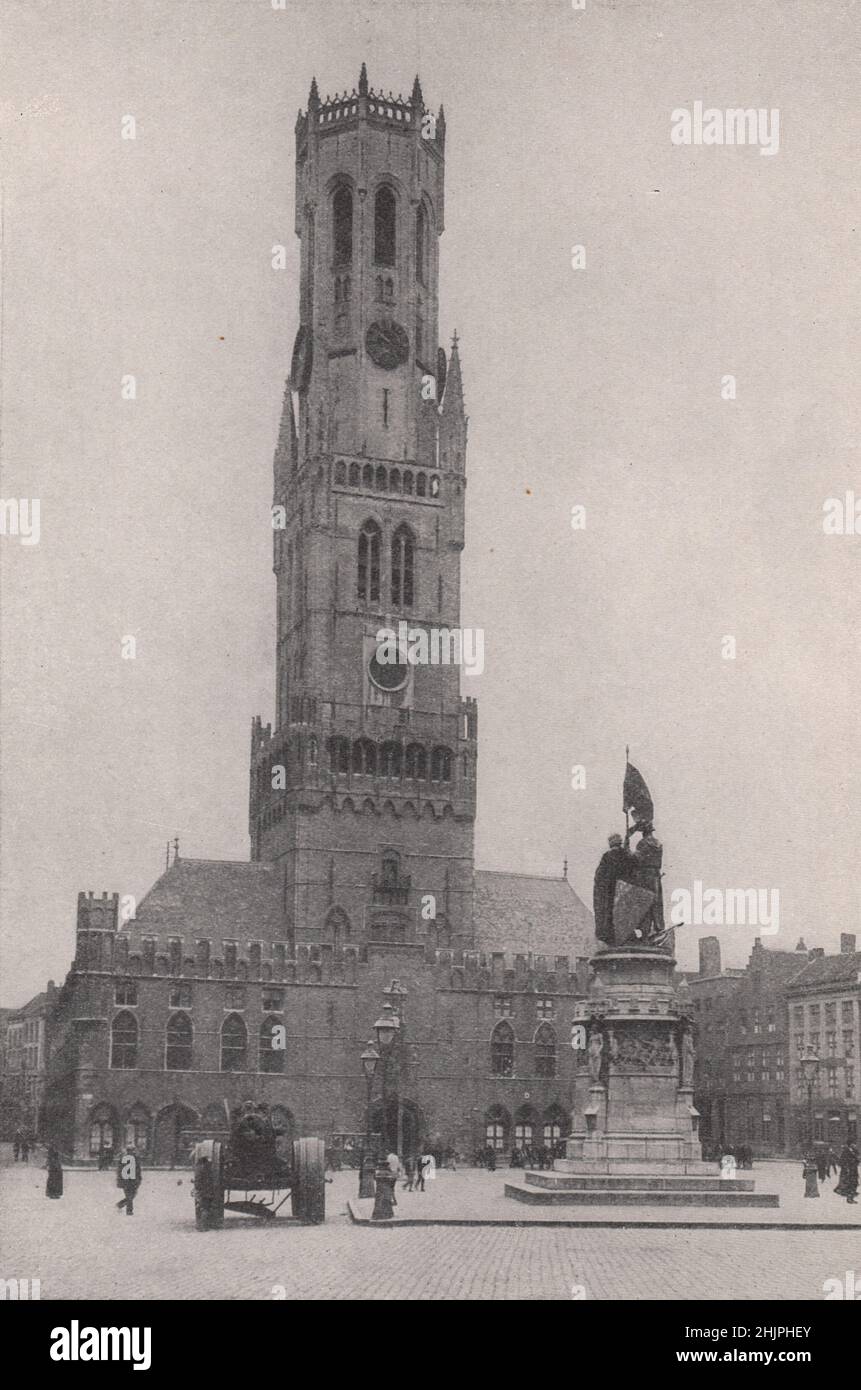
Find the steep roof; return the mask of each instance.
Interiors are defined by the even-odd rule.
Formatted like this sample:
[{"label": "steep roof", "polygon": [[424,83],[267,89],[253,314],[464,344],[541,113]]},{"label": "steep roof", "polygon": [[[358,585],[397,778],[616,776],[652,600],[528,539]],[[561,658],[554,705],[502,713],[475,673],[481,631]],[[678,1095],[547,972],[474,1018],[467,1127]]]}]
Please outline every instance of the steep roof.
[{"label": "steep roof", "polygon": [[195,937],[215,939],[248,937],[274,941],[284,938],[280,869],[272,862],[217,861],[194,859],[178,859],[162,874],[138,906],[135,918],[123,929],[135,943],[139,935],[172,934],[189,940]]},{"label": "steep roof", "polygon": [[829,956],[817,957],[807,963],[792,981],[790,987],[791,991],[841,984],[849,985],[861,983],[861,952],[853,952]]},{"label": "steep roof", "polygon": [[481,870],[476,870],[475,877],[474,920],[475,949],[486,952],[499,951],[547,956],[549,961],[557,955],[567,955],[572,961],[576,956],[591,955],[595,949],[593,917],[566,879]]}]

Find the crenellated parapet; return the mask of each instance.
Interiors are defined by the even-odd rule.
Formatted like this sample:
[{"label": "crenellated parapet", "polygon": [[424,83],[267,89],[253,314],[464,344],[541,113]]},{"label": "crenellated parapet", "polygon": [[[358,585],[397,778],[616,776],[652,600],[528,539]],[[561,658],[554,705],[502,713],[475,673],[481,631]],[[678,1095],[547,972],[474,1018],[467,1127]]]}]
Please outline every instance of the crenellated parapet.
[{"label": "crenellated parapet", "polygon": [[564,994],[581,996],[585,991],[587,960],[572,960],[567,956],[546,957],[542,955],[427,949],[426,958],[435,964],[435,985],[440,989],[487,991],[496,994],[536,993],[550,996]]}]

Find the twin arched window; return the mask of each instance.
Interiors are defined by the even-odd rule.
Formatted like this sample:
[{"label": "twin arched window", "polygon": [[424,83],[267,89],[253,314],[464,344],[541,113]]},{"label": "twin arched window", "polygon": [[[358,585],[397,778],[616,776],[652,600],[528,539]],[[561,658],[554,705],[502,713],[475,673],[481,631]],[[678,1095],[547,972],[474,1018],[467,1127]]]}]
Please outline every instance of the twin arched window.
[{"label": "twin arched window", "polygon": [[[397,528],[392,538],[391,553],[391,602],[394,608],[404,608],[413,606],[415,591],[415,541],[412,531],[405,523]],[[382,540],[380,527],[375,521],[367,520],[361,529],[358,540],[357,565],[357,597],[361,603],[378,603],[380,599],[381,544]]]},{"label": "twin arched window", "polygon": [[393,267],[396,263],[396,198],[391,188],[384,184],[377,191],[375,198],[374,227],[374,259],[376,264]]},{"label": "twin arched window", "polygon": [[548,1024],[544,1022],[538,1029],[534,1037],[535,1055],[535,1070],[537,1076],[547,1078],[555,1077],[557,1056],[556,1037],[554,1029]]},{"label": "twin arched window", "polygon": [[336,265],[350,264],[352,260],[353,238],[353,200],[351,190],[344,184],[336,189],[332,204],[334,261]]}]

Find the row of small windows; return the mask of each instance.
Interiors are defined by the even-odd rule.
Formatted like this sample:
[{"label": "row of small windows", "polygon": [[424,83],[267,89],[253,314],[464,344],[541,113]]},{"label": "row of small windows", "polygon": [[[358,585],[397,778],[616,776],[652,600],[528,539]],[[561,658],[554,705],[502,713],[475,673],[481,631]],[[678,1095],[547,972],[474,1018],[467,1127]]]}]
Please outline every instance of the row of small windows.
[{"label": "row of small windows", "polygon": [[[194,1029],[188,1013],[180,1012],[170,1016],[165,1032],[164,1066],[167,1071],[189,1071],[193,1069]],[[124,1011],[115,1016],[111,1028],[110,1069],[134,1070],[139,1064],[139,1047],[140,1031],[138,1020],[133,1014]],[[226,1017],[220,1029],[220,1071],[233,1072],[249,1070],[249,1032],[245,1021],[235,1012]],[[258,1071],[265,1073],[283,1073],[285,1064],[284,1025],[276,1017],[265,1017],[258,1031]],[[495,1027],[490,1043],[491,1071],[494,1076],[514,1077],[515,1035],[510,1025],[504,1021]],[[555,1078],[557,1070],[557,1041],[554,1029],[548,1023],[541,1023],[534,1036],[534,1074],[541,1078]]]},{"label": "row of small windows", "polygon": [[[397,779],[404,778],[420,781],[427,780],[430,767],[430,781],[449,782],[452,776],[453,756],[451,750],[443,746],[435,746],[430,753],[421,745],[413,743],[405,747],[395,742],[388,742],[378,745],[369,739],[360,739],[351,743],[344,737],[333,737],[328,740],[329,763],[330,771],[336,774],[370,775]],[[464,754],[464,775],[468,777],[469,757]]]},{"label": "row of small windows", "polygon": [[[493,1075],[503,1077],[514,1077],[515,1035],[511,1025],[504,1021],[495,1026],[491,1039],[491,1071]],[[541,1023],[533,1038],[534,1054],[534,1075],[545,1078],[555,1077],[557,1068],[557,1042],[555,1030],[547,1023]]]},{"label": "row of small windows", "polygon": [[410,469],[387,468],[379,464],[375,469],[371,464],[360,465],[354,461],[348,467],[345,460],[337,460],[335,467],[335,484],[341,486],[359,487],[380,492],[394,492],[402,495],[424,497],[438,497],[440,489],[440,480],[438,476],[420,472],[414,475]]},{"label": "row of small windows", "polygon": [[[169,1008],[192,1009],[192,984],[187,981],[174,981],[169,985],[168,1000]],[[138,982],[132,979],[117,980],[115,987],[115,1004],[126,1008],[138,1006]],[[262,992],[262,1008],[265,1013],[284,1011],[284,993],[281,988],[274,986],[264,986]],[[246,1006],[246,992],[243,984],[226,986],[225,1008],[232,1010],[243,1010]],[[235,966],[236,943],[225,941],[225,954]],[[253,943],[251,947],[252,954],[257,950],[259,962],[259,944]]]},{"label": "row of small windows", "polygon": [[[403,524],[394,531],[391,542],[390,567],[390,590],[392,606],[396,608],[413,606],[415,590],[415,539],[409,527]],[[357,597],[362,602],[379,603],[381,595],[381,563],[382,533],[378,523],[369,520],[363,526],[358,538],[357,561]]]},{"label": "row of small windows", "polygon": [[[171,1015],[165,1030],[164,1066],[166,1071],[189,1071],[193,1069],[193,1050],[194,1034],[192,1021],[185,1012]],[[129,1012],[122,1012],[114,1018],[111,1028],[110,1068],[120,1070],[135,1069],[139,1064],[139,1045],[140,1031],[137,1018]],[[224,1072],[249,1071],[249,1043],[247,1026],[239,1014],[231,1013],[224,1021],[220,1030],[220,1070]],[[258,1071],[265,1073],[283,1073],[285,1064],[284,1025],[277,1018],[267,1017],[262,1021],[258,1033]]]},{"label": "row of small windows", "polygon": [[[397,198],[392,188],[384,183],[377,190],[374,200],[374,264],[386,267],[395,267],[397,254]],[[335,266],[351,265],[353,258],[353,196],[350,188],[342,184],[335,189],[332,200],[332,235]],[[425,207],[420,203],[415,217],[415,277],[422,283],[427,283],[427,263],[429,242],[427,213]],[[391,280],[386,280],[384,288],[393,289]],[[378,278],[378,286],[383,283]]]}]

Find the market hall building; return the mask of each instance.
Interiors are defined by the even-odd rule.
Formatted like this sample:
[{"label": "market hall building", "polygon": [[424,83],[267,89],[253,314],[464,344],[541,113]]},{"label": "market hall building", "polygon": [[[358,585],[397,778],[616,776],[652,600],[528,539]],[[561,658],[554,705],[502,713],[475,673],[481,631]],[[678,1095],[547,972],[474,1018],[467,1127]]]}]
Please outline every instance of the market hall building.
[{"label": "market hall building", "polygon": [[[276,603],[274,725],[252,722],[249,806],[250,862],[174,859],[126,923],[115,895],[79,894],[74,965],[56,1000],[43,1127],[80,1160],[131,1139],[151,1163],[185,1161],[187,1130],[224,1124],[224,1106],[248,1097],[267,1101],[288,1132],[333,1138],[364,1132],[367,1093],[360,1059],[387,998],[402,1023],[388,1079],[386,1130],[397,1133],[404,1153],[432,1143],[470,1153],[480,1145],[548,1144],[567,1133],[574,1068],[583,1061],[569,1044],[574,1001],[586,992],[593,920],[563,874],[557,878],[475,871],[473,853],[478,755],[477,703],[461,695],[459,666],[450,660],[413,664],[402,646],[383,662],[376,634],[402,622],[444,645],[459,628],[466,479],[467,420],[457,339],[446,355],[438,334],[439,245],[444,226],[445,116],[426,109],[418,78],[408,100],[373,92],[363,67],[356,91],[321,102],[315,82],[295,127],[296,229],[301,249],[299,321],[274,458],[273,530]],[[372,1095],[372,1128],[383,1129],[381,1082]]]}]

